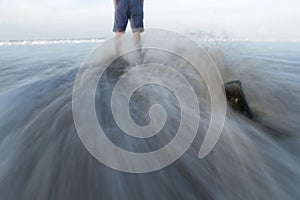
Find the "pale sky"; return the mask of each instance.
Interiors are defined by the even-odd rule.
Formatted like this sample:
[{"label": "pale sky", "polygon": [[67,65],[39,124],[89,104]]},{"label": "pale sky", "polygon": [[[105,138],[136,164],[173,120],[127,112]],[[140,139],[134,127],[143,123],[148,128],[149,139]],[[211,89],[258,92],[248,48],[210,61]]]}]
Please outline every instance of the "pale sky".
[{"label": "pale sky", "polygon": [[[300,0],[265,0],[261,1],[257,0],[145,0],[144,12],[145,18],[144,22],[145,28],[150,27],[172,29],[181,32],[193,32],[202,31],[218,35],[227,35],[234,38],[265,39],[296,40],[300,40]],[[113,0],[0,0],[0,40],[27,39],[54,39],[77,38],[95,38],[112,36],[113,12]]]}]

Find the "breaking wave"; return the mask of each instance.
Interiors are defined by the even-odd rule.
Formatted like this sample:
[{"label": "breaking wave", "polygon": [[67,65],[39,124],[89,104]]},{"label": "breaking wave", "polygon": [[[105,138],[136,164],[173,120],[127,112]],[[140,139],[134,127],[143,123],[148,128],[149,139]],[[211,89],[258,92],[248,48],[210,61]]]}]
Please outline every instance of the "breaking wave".
[{"label": "breaking wave", "polygon": [[[227,199],[299,199],[300,171],[300,103],[300,43],[248,43],[242,42],[230,43],[224,42],[210,43],[202,40],[203,45],[219,67],[224,81],[240,79],[254,117],[253,121],[228,108],[224,130],[213,152],[204,159],[198,159],[198,152],[203,137],[200,133],[193,144],[183,156],[170,166],[155,172],[143,174],[131,174],[119,172],[103,165],[90,155],[79,140],[75,127],[72,114],[72,89],[75,76],[82,60],[95,45],[80,44],[77,49],[68,45],[64,47],[48,46],[28,46],[21,50],[15,46],[11,46],[1,58],[0,115],[0,199],[10,200],[19,199],[65,199],[81,200],[94,199]],[[178,125],[178,108],[176,100],[170,91],[160,87],[154,88],[150,87],[142,88],[132,98],[132,117],[137,123],[142,125],[148,122],[148,116],[140,110],[159,100],[166,107],[169,118],[164,129],[168,136],[155,139],[153,144],[132,142],[128,137],[120,136],[108,112],[104,112],[107,108],[105,101],[115,79],[127,70],[121,67],[121,69],[109,71],[102,80],[104,84],[97,89],[97,105],[99,109],[98,118],[103,116],[99,121],[104,124],[110,139],[129,150],[140,149],[146,150],[159,148],[162,142],[167,142]],[[189,76],[192,81],[199,80],[197,95],[202,100],[200,105],[203,116],[200,126],[200,131],[207,128],[209,98],[205,84],[193,70],[181,68]],[[150,99],[142,98],[148,93],[154,94]],[[163,61],[168,63],[168,57]]]}]

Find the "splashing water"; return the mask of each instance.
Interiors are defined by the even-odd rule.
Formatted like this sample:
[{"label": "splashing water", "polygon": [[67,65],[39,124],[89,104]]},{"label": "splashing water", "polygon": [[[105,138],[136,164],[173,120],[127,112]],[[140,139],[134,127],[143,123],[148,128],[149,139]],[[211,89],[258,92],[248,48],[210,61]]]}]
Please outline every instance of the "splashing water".
[{"label": "splashing water", "polygon": [[[177,67],[187,75],[195,90],[200,104],[201,115],[198,134],[192,145],[182,157],[169,166],[161,170],[144,174],[132,174],[119,172],[105,166],[92,157],[80,141],[75,128],[72,113],[72,88],[76,73],[81,62],[92,47],[91,44],[39,46],[1,47],[0,94],[0,199],[166,199],[299,199],[300,171],[300,142],[299,135],[300,125],[299,121],[300,113],[300,43],[211,43],[203,44],[216,63],[220,70],[224,81],[240,79],[255,120],[250,120],[228,108],[225,126],[219,141],[211,153],[203,159],[198,159],[199,148],[208,125],[210,101],[206,86],[201,78],[190,68],[186,68],[178,63]],[[119,64],[100,79],[95,99],[98,119],[103,126],[108,137],[119,146],[129,151],[142,152],[157,149],[169,142],[178,128],[180,117],[180,107],[173,93],[161,86],[149,85],[138,89],[130,99],[131,118],[142,127],[149,123],[148,108],[157,102],[164,107],[167,117],[165,125],[158,135],[148,140],[138,141],[120,132],[112,118],[107,99],[117,78],[127,71],[128,64]],[[164,55],[164,62],[168,63],[172,59]],[[148,53],[146,59],[151,59],[152,53]]]}]

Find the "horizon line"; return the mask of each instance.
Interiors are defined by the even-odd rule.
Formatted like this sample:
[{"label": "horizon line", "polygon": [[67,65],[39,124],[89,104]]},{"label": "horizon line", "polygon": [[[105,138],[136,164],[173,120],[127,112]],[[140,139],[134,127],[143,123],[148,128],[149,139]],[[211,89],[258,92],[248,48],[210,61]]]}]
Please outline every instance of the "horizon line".
[{"label": "horizon line", "polygon": [[[0,40],[0,46],[20,46],[43,45],[68,44],[72,44],[93,43],[99,43],[111,37],[98,37],[94,38],[81,38],[49,39],[35,39],[15,40],[16,39],[10,40]],[[300,39],[272,39],[274,38],[266,39],[260,39],[238,38],[231,38],[225,37],[227,38],[219,37],[212,37],[204,36],[206,37],[202,37],[194,38],[199,42],[300,42]]]}]

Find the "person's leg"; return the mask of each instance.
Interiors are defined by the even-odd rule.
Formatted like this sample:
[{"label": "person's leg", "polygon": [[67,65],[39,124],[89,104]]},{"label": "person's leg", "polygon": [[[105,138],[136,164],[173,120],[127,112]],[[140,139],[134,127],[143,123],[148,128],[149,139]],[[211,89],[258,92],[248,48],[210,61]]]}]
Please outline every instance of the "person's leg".
[{"label": "person's leg", "polygon": [[140,31],[132,29],[134,30],[133,33],[135,45],[136,51],[134,52],[138,53],[136,55],[135,62],[136,62],[135,64],[139,65],[143,63],[142,49],[141,40],[141,36]]},{"label": "person's leg", "polygon": [[138,31],[136,31],[132,34],[134,34],[134,38],[136,45],[137,48],[141,48],[141,44],[140,43],[141,39],[140,32]]},{"label": "person's leg", "polygon": [[123,32],[116,31],[115,34],[115,55],[118,57],[120,53],[119,51],[120,51],[121,42],[120,39],[121,35],[125,33]]},{"label": "person's leg", "polygon": [[124,35],[124,32],[122,32],[116,31],[115,33],[115,37],[119,38],[123,33]]},{"label": "person's leg", "polygon": [[140,41],[141,43],[141,39],[140,32],[141,34],[144,30],[143,19],[143,8],[142,1],[140,0],[129,0],[129,16],[131,28],[133,32],[137,48],[140,48],[141,46]]},{"label": "person's leg", "polygon": [[128,5],[124,2],[119,0],[117,5],[115,9],[115,19],[114,23],[113,32],[115,32],[115,52],[116,56],[119,56],[120,46],[121,46],[120,41],[121,43],[120,39],[121,35],[125,32],[127,26],[128,20],[127,12],[128,8]]}]

